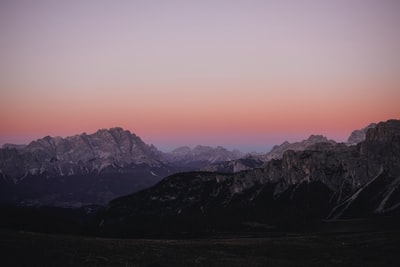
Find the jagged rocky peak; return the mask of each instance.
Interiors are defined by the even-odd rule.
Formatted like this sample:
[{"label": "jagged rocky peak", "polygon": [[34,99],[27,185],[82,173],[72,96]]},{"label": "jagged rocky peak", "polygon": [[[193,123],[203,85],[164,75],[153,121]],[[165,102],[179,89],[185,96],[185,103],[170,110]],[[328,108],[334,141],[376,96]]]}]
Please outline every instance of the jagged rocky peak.
[{"label": "jagged rocky peak", "polygon": [[130,139],[136,139],[141,142],[143,141],[137,136],[129,131],[124,129],[120,127],[113,127],[115,128],[105,129],[101,129],[96,132],[93,136],[97,136],[97,137],[115,141],[117,143],[126,141]]},{"label": "jagged rocky peak", "polygon": [[292,143],[287,142],[289,141],[284,141],[282,144],[278,145],[274,145],[271,150],[272,150],[276,149],[280,147],[286,147],[290,145]]},{"label": "jagged rocky peak", "polygon": [[122,128],[116,127],[117,128],[102,129],[92,134],[88,135],[85,133],[78,135],[64,138],[47,136],[32,142],[22,151],[28,151],[33,152],[38,150],[58,159],[59,160],[65,160],[67,159],[74,162],[83,161],[83,162],[90,161],[94,159],[113,159],[130,163],[136,160],[144,160],[147,158],[152,158],[152,149],[147,145],[138,137],[128,131],[123,130]]},{"label": "jagged rocky peak", "polygon": [[120,158],[131,157],[136,160],[142,159],[146,157],[152,157],[152,148],[144,143],[139,137],[133,134],[129,131],[123,129],[119,127],[115,127],[117,128],[103,129],[98,131],[92,135],[86,136],[86,138],[93,150],[97,152],[102,152],[97,156],[103,157],[107,155],[106,152],[110,152],[112,157],[113,156]]},{"label": "jagged rocky peak", "polygon": [[183,166],[190,167],[190,169],[200,169],[206,166],[211,163],[223,162],[237,159],[243,157],[244,155],[243,153],[237,150],[230,151],[225,148],[220,146],[216,147],[207,146],[201,145],[197,145],[196,147],[192,148],[185,146],[180,147],[168,153],[164,153],[164,158],[169,162],[178,166]]},{"label": "jagged rocky peak", "polygon": [[[297,151],[301,151],[307,149],[320,143],[328,143],[332,145],[336,145],[336,141],[330,140],[326,137],[322,135],[312,135],[307,139],[299,142],[291,143],[287,141],[286,141],[280,145],[277,145],[273,147],[271,151],[266,154],[264,158],[265,161],[268,161],[272,159],[281,159],[285,151],[290,150]],[[322,146],[319,147],[322,148]]]},{"label": "jagged rocky peak", "polygon": [[316,143],[325,142],[329,142],[328,138],[322,135],[311,135],[308,139],[304,140],[307,142]]},{"label": "jagged rocky peak", "polygon": [[352,132],[347,141],[347,144],[350,145],[354,145],[361,142],[365,140],[367,131],[372,128],[375,128],[377,124],[376,123],[372,123],[367,126],[361,129],[355,130]]},{"label": "jagged rocky peak", "polygon": [[296,151],[302,151],[307,149],[314,150],[322,151],[330,149],[338,145],[334,140],[330,140],[326,137],[322,135],[312,135],[305,140],[299,142],[291,143],[286,141],[279,145],[275,145],[269,153],[263,154],[244,155],[238,159],[228,162],[216,163],[203,167],[202,170],[212,171],[219,172],[227,172],[229,173],[247,170],[263,167],[266,163],[274,159],[281,159],[284,153],[289,150]]},{"label": "jagged rocky peak", "polygon": [[115,197],[141,190],[152,185],[171,173],[172,169],[163,161],[161,152],[151,145],[147,145],[138,136],[117,126],[116,128],[102,129],[90,134],[83,133],[78,135],[63,138],[47,136],[32,142],[28,145],[20,149],[12,148],[0,149],[0,176],[5,184],[0,190],[0,201],[31,205],[70,206],[79,206],[83,203],[90,204],[104,204]]},{"label": "jagged rocky peak", "polygon": [[392,119],[385,122],[382,122],[373,127],[368,128],[366,132],[366,141],[391,141],[394,139],[398,140],[398,139],[400,135],[400,121]]},{"label": "jagged rocky peak", "polygon": [[327,138],[326,136],[322,135],[311,135],[305,140],[297,143],[305,144],[304,145],[306,146],[313,145],[317,143],[331,143],[333,144],[337,143],[333,140]]},{"label": "jagged rocky peak", "polygon": [[[92,134],[82,134],[64,138],[47,136],[32,142],[28,145],[22,148],[17,150],[16,155],[7,154],[10,158],[0,163],[0,171],[11,176],[20,176],[26,173],[34,174],[38,171],[52,173],[55,175],[62,175],[74,174],[84,172],[100,171],[108,166],[116,166],[123,167],[132,164],[146,164],[150,166],[158,166],[162,165],[162,160],[160,156],[160,152],[152,146],[147,145],[137,136],[126,130],[118,127],[109,129],[102,129]],[[20,167],[16,168],[16,162],[20,162]]]}]

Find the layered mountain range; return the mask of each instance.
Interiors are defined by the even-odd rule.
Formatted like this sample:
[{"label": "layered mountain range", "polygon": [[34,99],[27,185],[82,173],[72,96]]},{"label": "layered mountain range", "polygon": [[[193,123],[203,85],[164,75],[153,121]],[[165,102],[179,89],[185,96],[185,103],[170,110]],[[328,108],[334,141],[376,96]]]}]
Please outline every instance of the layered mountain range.
[{"label": "layered mountain range", "polygon": [[[206,171],[221,172],[227,172],[232,173],[261,167],[269,161],[273,159],[281,159],[286,151],[290,150],[297,151],[301,151],[306,150],[316,144],[321,143],[328,143],[336,146],[336,141],[329,139],[322,135],[311,135],[308,139],[298,142],[291,143],[287,141],[283,142],[282,144],[273,146],[271,150],[267,153],[263,154],[249,154],[242,157],[236,160],[228,161],[217,163],[212,163],[206,166],[200,169]],[[376,123],[372,123],[367,126],[361,129],[355,130],[352,132],[345,144],[349,146],[351,145],[355,145],[365,140],[367,130],[376,126]]]},{"label": "layered mountain range", "polygon": [[107,234],[132,235],[157,231],[161,232],[208,231],[236,229],[254,226],[266,228],[285,225],[290,227],[306,224],[326,219],[351,218],[395,214],[400,214],[400,120],[388,120],[366,130],[366,139],[356,145],[340,144],[329,142],[316,143],[301,151],[288,150],[284,152],[281,159],[272,159],[260,168],[235,173],[193,172],[175,174],[164,179],[156,185],[143,191],[111,201],[100,224],[101,230]]},{"label": "layered mountain range", "polygon": [[319,143],[328,143],[336,146],[336,142],[333,140],[328,140],[325,136],[319,135],[311,135],[308,139],[298,142],[291,143],[287,141],[279,145],[274,145],[271,151],[265,154],[250,154],[246,155],[239,159],[217,163],[210,164],[200,169],[204,171],[221,172],[225,172],[232,173],[261,167],[271,160],[276,159],[282,159],[284,152],[289,151],[287,150],[300,151],[305,150]]},{"label": "layered mountain range", "polygon": [[48,136],[25,145],[6,144],[0,151],[0,202],[31,206],[47,206],[78,207],[83,205],[96,204],[104,205],[113,198],[135,192],[151,186],[163,178],[176,172],[194,170],[212,164],[239,158],[243,155],[238,151],[229,151],[221,147],[214,148],[206,146],[198,146],[192,149],[185,147],[180,148],[168,153],[161,152],[156,148],[143,142],[138,136],[121,128],[113,128],[109,129],[102,129],[92,134],[82,134],[64,138]]},{"label": "layered mountain range", "polygon": [[[76,207],[92,204],[104,205],[114,198],[139,191],[154,185],[165,177],[183,171],[205,170],[209,171],[231,173],[258,168],[264,166],[273,159],[281,159],[285,151],[290,150],[299,151],[307,149],[317,144],[338,145],[333,141],[318,135],[313,135],[306,140],[294,143],[287,142],[275,147],[267,154],[245,155],[238,151],[230,151],[222,147],[197,146],[193,148],[181,147],[168,153],[161,152],[156,148],[143,142],[138,136],[121,128],[100,129],[94,134],[82,134],[64,138],[48,136],[25,145],[6,144],[0,151],[0,203],[9,203],[27,206],[49,206]],[[355,131],[357,140],[364,139],[367,128]]]}]

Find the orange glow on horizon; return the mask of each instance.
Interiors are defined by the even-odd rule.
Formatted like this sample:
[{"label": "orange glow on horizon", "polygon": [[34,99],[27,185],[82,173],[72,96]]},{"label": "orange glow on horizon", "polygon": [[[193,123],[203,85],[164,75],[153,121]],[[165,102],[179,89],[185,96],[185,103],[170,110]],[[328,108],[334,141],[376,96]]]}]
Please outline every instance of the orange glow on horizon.
[{"label": "orange glow on horizon", "polygon": [[399,1],[352,1],[345,0],[325,1],[188,1],[173,0],[174,4],[164,1],[122,1],[117,5],[109,0],[97,5],[86,1],[67,1],[51,5],[46,1],[1,1],[0,16],[1,34],[0,59],[0,144],[11,142],[26,142],[47,135],[67,136],[84,132],[90,133],[102,128],[121,126],[156,144],[208,142],[214,144],[235,143],[244,146],[248,143],[263,145],[278,142],[284,138],[302,138],[309,134],[319,133],[344,139],[353,131],[372,123],[400,117],[400,30]]},{"label": "orange glow on horizon", "polygon": [[[233,86],[209,85],[204,89],[183,87],[165,88],[151,88],[139,97],[136,90],[128,89],[115,89],[111,95],[101,90],[91,99],[91,95],[82,95],[82,97],[57,95],[45,104],[35,100],[35,96],[20,98],[20,106],[16,109],[5,102],[1,108],[1,135],[6,136],[20,135],[35,136],[55,135],[66,136],[84,132],[91,133],[98,129],[120,126],[133,132],[146,139],[166,141],[166,136],[171,140],[185,139],[190,140],[213,140],[218,138],[222,141],[231,138],[233,143],[235,138],[245,142],[243,136],[269,136],[283,133],[302,134],[309,133],[345,136],[355,129],[365,126],[369,123],[398,117],[399,111],[397,99],[400,99],[400,95],[392,86],[378,90],[373,86],[359,85],[360,89],[355,90],[354,85],[343,86],[338,89],[309,83],[295,86],[276,86],[272,88],[269,84],[255,86],[237,85]],[[343,94],[350,86],[352,92],[358,91],[360,95],[351,96]],[[159,96],[154,96],[152,92],[158,92]],[[391,92],[387,96],[381,92]],[[255,140],[248,140],[250,144]],[[303,94],[294,94],[298,91]]]}]

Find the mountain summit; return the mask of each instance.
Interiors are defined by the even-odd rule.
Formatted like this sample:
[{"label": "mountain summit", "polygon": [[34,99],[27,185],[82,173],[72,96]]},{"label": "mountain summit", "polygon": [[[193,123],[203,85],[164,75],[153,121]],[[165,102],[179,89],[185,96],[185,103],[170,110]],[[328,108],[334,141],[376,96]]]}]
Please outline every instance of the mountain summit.
[{"label": "mountain summit", "polygon": [[0,149],[2,159],[8,158],[0,162],[0,167],[3,178],[13,177],[16,182],[30,174],[31,175],[46,173],[47,177],[56,176],[70,176],[76,174],[98,173],[108,167],[124,167],[133,164],[146,164],[150,166],[159,167],[163,165],[160,153],[154,146],[150,146],[146,144],[137,136],[120,128],[100,129],[95,133],[88,135],[86,133],[66,138],[47,136],[32,142],[28,145],[20,149],[12,148]]}]

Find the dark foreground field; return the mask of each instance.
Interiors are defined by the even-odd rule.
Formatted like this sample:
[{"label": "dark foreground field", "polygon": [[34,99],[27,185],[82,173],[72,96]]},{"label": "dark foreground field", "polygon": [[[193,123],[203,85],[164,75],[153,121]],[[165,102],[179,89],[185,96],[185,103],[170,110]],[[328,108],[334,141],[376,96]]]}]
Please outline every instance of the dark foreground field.
[{"label": "dark foreground field", "polygon": [[289,234],[272,237],[251,237],[167,240],[139,239],[111,239],[75,236],[54,235],[8,230],[0,230],[0,266],[167,266],[400,266],[400,232],[373,232],[337,234]]}]

